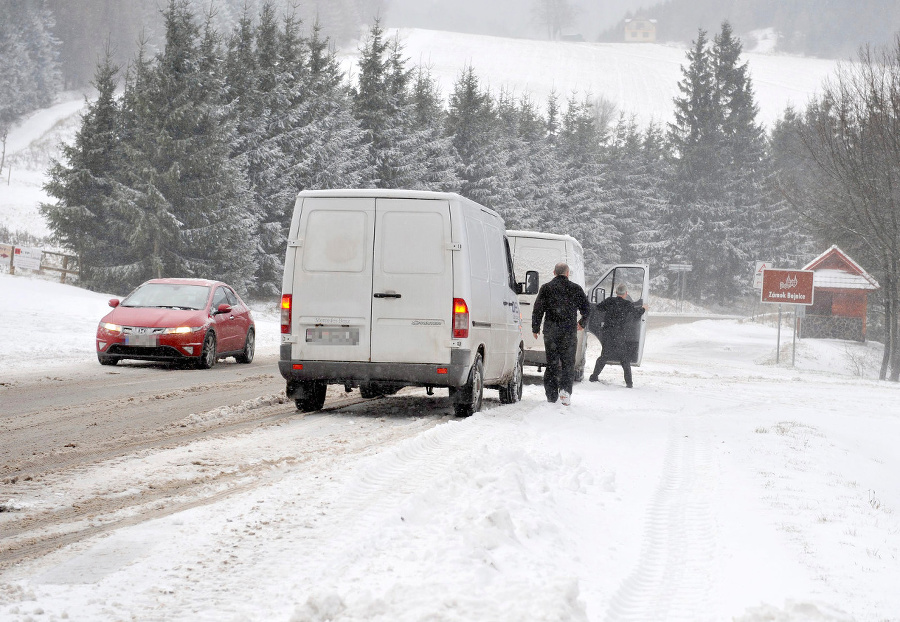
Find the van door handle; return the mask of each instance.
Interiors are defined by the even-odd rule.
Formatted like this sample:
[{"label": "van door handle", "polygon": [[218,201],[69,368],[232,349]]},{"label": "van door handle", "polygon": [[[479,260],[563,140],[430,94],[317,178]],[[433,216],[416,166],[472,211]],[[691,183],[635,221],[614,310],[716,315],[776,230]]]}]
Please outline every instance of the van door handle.
[{"label": "van door handle", "polygon": [[397,299],[401,298],[401,294],[393,293],[374,293],[374,297],[377,298],[397,298]]},{"label": "van door handle", "polygon": [[523,305],[531,306],[532,303],[528,302],[521,302],[518,304]]}]

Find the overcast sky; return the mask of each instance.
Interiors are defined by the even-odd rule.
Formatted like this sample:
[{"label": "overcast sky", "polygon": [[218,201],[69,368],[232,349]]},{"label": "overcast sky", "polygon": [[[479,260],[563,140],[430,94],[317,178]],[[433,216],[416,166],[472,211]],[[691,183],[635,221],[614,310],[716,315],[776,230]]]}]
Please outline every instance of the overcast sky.
[{"label": "overcast sky", "polygon": [[[415,27],[517,37],[545,37],[545,29],[536,22],[534,15],[535,0],[386,0],[385,24],[390,27]],[[575,22],[563,31],[567,34],[580,34],[587,40],[594,40],[600,32],[613,25],[624,16],[627,11],[656,4],[655,0],[573,0],[578,9]]]}]

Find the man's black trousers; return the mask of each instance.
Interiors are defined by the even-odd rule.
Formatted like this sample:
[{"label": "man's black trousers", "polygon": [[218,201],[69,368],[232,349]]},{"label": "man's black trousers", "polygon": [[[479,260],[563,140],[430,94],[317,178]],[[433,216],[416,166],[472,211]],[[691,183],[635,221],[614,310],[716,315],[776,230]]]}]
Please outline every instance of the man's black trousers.
[{"label": "man's black trousers", "polygon": [[558,328],[545,322],[544,331],[544,341],[547,364],[544,375],[544,387],[547,398],[551,401],[556,401],[560,389],[572,394],[577,345],[577,331],[570,328]]}]

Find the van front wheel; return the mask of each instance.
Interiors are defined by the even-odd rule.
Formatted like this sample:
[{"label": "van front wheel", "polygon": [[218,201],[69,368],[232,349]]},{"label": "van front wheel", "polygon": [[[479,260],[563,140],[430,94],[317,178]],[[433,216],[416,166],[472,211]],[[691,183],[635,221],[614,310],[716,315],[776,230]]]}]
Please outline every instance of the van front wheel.
[{"label": "van front wheel", "polygon": [[473,363],[468,380],[466,385],[453,392],[455,412],[456,416],[461,417],[467,417],[481,410],[484,384],[482,356],[477,354]]}]

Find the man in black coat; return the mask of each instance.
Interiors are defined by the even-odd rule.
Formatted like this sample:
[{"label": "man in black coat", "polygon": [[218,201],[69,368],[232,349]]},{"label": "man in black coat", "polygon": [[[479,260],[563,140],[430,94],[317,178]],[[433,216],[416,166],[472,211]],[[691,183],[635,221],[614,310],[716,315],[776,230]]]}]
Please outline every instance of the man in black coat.
[{"label": "man in black coat", "polygon": [[[558,263],[554,269],[555,278],[542,286],[535,301],[532,317],[532,331],[536,340],[543,321],[546,362],[544,377],[544,387],[548,402],[556,402],[559,397],[564,405],[569,405],[573,383],[577,344],[577,331],[583,330],[591,309],[590,304],[582,288],[569,280],[569,267],[564,263]],[[582,315],[578,321],[578,312]]]},{"label": "man in black coat", "polygon": [[590,382],[596,382],[600,373],[608,362],[619,362],[624,370],[624,377],[627,388],[633,388],[631,364],[633,340],[628,338],[639,329],[635,322],[647,309],[646,305],[638,306],[628,298],[627,286],[623,282],[616,287],[616,296],[607,298],[600,302],[597,306],[598,311],[603,314],[603,325],[601,331],[602,351],[596,362],[594,370],[589,378]]}]

